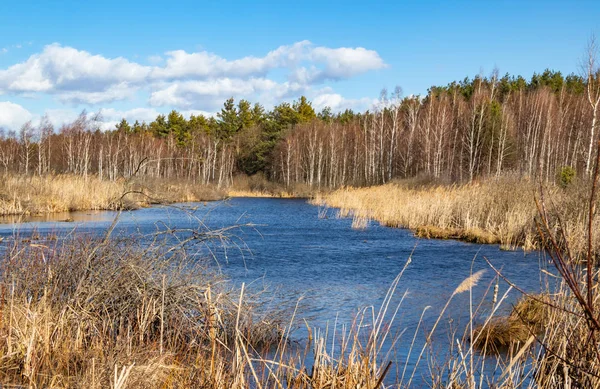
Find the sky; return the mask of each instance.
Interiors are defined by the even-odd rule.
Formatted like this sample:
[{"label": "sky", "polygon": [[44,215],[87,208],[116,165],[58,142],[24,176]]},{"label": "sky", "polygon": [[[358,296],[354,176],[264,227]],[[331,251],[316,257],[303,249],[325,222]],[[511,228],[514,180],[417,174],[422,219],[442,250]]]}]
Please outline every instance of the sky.
[{"label": "sky", "polygon": [[383,87],[391,91],[399,85],[405,95],[424,94],[431,85],[442,85],[479,74],[489,75],[495,67],[501,73],[520,74],[527,78],[547,68],[565,73],[580,72],[579,64],[591,34],[600,35],[600,1],[367,1],[240,2],[194,1],[100,1],[94,2],[63,0],[29,1],[1,0],[0,5],[0,129],[17,130],[30,119],[34,124],[45,114],[57,127],[76,118],[81,111],[102,112],[103,128],[110,128],[122,118],[150,122],[159,114],[176,109],[185,115],[198,114],[213,115],[229,97],[259,102],[268,109],[284,101],[292,102],[305,94],[318,111],[327,105],[337,112],[348,108],[361,111],[373,107]]}]

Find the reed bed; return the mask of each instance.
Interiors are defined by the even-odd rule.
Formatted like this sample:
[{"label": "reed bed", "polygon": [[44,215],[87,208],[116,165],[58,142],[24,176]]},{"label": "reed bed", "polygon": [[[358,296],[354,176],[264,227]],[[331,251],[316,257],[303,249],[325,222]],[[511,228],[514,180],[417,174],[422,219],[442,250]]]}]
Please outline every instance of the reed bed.
[{"label": "reed bed", "polygon": [[132,209],[146,206],[153,203],[165,203],[218,200],[223,198],[225,193],[212,186],[199,185],[189,182],[173,182],[166,180],[136,179],[112,181],[101,180],[95,176],[84,177],[76,175],[48,175],[42,176],[2,175],[0,179],[0,215],[33,215],[62,212],[93,210],[113,210],[125,208]]},{"label": "reed bed", "polygon": [[[98,239],[72,234],[70,238],[35,236],[25,239],[17,235],[0,242],[0,382],[3,386],[32,387],[143,388],[278,388],[321,389],[334,387],[373,388],[381,385],[389,368],[382,362],[379,351],[388,337],[384,322],[391,319],[386,306],[375,315],[365,314],[350,328],[336,328],[333,335],[310,328],[311,339],[305,347],[298,347],[289,341],[290,331],[295,327],[294,312],[283,309],[265,311],[260,296],[232,287],[207,261],[199,259],[198,244],[212,239],[227,240],[226,232],[205,230],[199,222],[199,229],[157,234],[153,236],[109,236]],[[342,342],[342,349],[329,349],[333,336]]]},{"label": "reed bed", "polygon": [[[517,286],[510,285],[501,296],[495,287],[491,305],[473,301],[472,289],[480,286],[483,270],[467,276],[453,291],[432,324],[418,323],[414,334],[392,333],[393,324],[401,315],[401,303],[394,307],[394,295],[400,287],[404,269],[394,280],[380,307],[361,310],[353,324],[323,331],[307,326],[311,339],[303,346],[290,341],[296,312],[266,311],[256,296],[242,288],[234,289],[197,256],[197,244],[212,239],[226,240],[225,231],[193,230],[163,233],[152,236],[111,236],[112,227],[102,239],[71,234],[69,238],[48,238],[38,235],[23,239],[17,235],[0,241],[0,383],[5,387],[166,388],[206,388],[367,389],[416,387],[420,366],[429,365],[428,387],[437,388],[502,389],[525,388],[600,388],[600,297],[597,283],[600,275],[593,263],[596,220],[587,227],[559,217],[559,212],[578,210],[578,217],[585,218],[585,192],[579,187],[570,191],[546,190],[537,205],[537,237],[531,239],[545,249],[557,274],[541,271],[556,284],[544,297],[529,296],[516,306],[505,329],[498,314]],[[446,201],[446,193],[472,203],[470,221],[486,213],[491,224],[498,206],[507,206],[507,199],[519,194],[511,185],[504,185],[505,195],[492,191],[497,183],[482,183],[463,187],[410,189],[392,186],[392,201],[383,202],[366,189],[341,190],[347,205],[393,203],[407,204],[405,191],[422,208]],[[434,334],[442,330],[449,309],[468,309],[471,318],[461,332],[448,333],[448,348],[440,360],[434,346]],[[361,220],[377,219],[377,209],[343,206],[339,213]],[[397,355],[395,346],[402,340],[412,342],[407,355]],[[492,201],[495,196],[485,191],[495,192],[499,200],[486,208],[476,200],[475,194]],[[505,332],[513,336],[497,343],[488,342],[492,334]],[[457,295],[469,294],[465,307],[452,304]],[[586,253],[587,261],[579,265],[573,247]],[[488,358],[504,347],[501,357]],[[592,244],[576,243],[583,238],[591,239]],[[437,215],[442,218],[446,208],[440,206]],[[354,196],[355,191],[364,191],[364,197]],[[471,227],[487,230],[473,221]],[[581,229],[578,236],[572,226]],[[414,340],[425,337],[423,344]]]},{"label": "reed bed", "polygon": [[[522,247],[527,250],[543,248],[535,225],[535,218],[538,213],[535,202],[535,196],[540,190],[539,184],[528,180],[512,177],[505,177],[462,185],[432,185],[414,186],[402,181],[368,188],[343,188],[331,193],[317,196],[313,203],[339,209],[339,215],[373,219],[386,226],[413,229],[417,236],[427,238],[458,239],[477,243],[498,244],[507,249]],[[571,249],[577,253],[583,253],[586,245],[586,207],[590,184],[581,181],[565,189],[551,185],[543,189],[546,195],[554,205],[554,209],[560,217],[571,243]],[[558,219],[552,221],[553,227],[558,228]],[[596,248],[600,247],[600,238],[594,242]],[[596,217],[593,225],[600,224]]]},{"label": "reed bed", "polygon": [[311,197],[315,191],[307,185],[296,183],[288,187],[284,185],[268,180],[261,172],[251,176],[241,174],[234,177],[232,184],[227,190],[228,197],[249,197],[254,198],[258,197],[271,198],[307,198]]},{"label": "reed bed", "polygon": [[35,214],[61,212],[79,210],[93,210],[116,209],[123,190],[123,183],[103,181],[93,177],[85,178],[73,175],[41,176],[4,175],[0,177],[0,215],[29,214]]},{"label": "reed bed", "polygon": [[[197,230],[174,239],[169,235],[93,238],[74,235],[70,238],[45,240],[43,236],[22,239],[15,236],[0,243],[0,382],[4,386],[114,388],[276,388],[305,389],[357,388],[362,389],[419,387],[423,372],[429,371],[428,386],[435,388],[562,388],[566,379],[575,388],[598,387],[600,374],[589,338],[590,333],[580,306],[564,281],[556,292],[542,299],[533,295],[515,306],[514,321],[523,320],[537,330],[520,330],[519,342],[507,341],[503,356],[490,360],[489,355],[499,355],[483,338],[489,337],[512,286],[500,297],[495,290],[491,310],[469,297],[467,306],[459,307],[451,303],[458,295],[469,294],[479,285],[484,270],[472,274],[457,285],[432,325],[419,322],[413,334],[392,333],[393,323],[401,318],[403,297],[394,297],[400,288],[404,270],[394,280],[380,307],[362,309],[350,325],[341,324],[329,329],[308,328],[309,342],[299,345],[289,341],[296,319],[294,310],[265,311],[258,296],[233,287],[186,246],[193,242],[227,238],[222,231]],[[462,334],[450,334],[446,360],[436,360],[433,335],[443,329],[449,309],[460,309],[472,311],[470,321]],[[412,342],[408,354],[397,355],[399,341]],[[600,310],[600,297],[595,299]],[[410,266],[410,257],[404,269]]]}]

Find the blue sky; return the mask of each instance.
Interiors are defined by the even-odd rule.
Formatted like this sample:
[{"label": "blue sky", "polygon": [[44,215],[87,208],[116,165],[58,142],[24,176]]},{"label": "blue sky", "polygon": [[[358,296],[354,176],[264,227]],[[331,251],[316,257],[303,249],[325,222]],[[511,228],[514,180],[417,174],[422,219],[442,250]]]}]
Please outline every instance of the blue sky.
[{"label": "blue sky", "polygon": [[590,33],[600,34],[600,1],[547,1],[377,2],[322,1],[245,3],[236,1],[224,2],[105,1],[99,2],[65,1],[6,1],[0,3],[0,127],[17,128],[27,120],[35,121],[46,112],[55,124],[74,118],[82,109],[101,111],[108,127],[123,116],[131,120],[149,120],[158,113],[177,109],[187,113],[214,113],[227,97],[262,102],[267,108],[284,100],[291,101],[303,94],[312,99],[318,109],[328,104],[335,110],[369,108],[383,87],[391,89],[400,84],[405,94],[424,94],[429,86],[443,84],[482,72],[487,75],[497,66],[501,73],[521,74],[527,77],[548,67],[566,73],[576,72]]}]

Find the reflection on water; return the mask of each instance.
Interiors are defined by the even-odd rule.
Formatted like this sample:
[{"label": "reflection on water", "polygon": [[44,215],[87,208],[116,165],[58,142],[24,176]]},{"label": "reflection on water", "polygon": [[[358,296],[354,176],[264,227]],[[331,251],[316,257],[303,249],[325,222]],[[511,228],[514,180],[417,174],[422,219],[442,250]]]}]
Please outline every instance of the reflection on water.
[{"label": "reflection on water", "polygon": [[[423,319],[415,345],[418,350],[425,342],[424,332],[431,329],[439,313],[461,281],[477,270],[486,270],[478,286],[473,289],[473,302],[480,302],[497,280],[484,257],[503,270],[505,276],[528,292],[539,291],[543,286],[539,269],[545,263],[537,252],[525,255],[522,251],[501,251],[498,246],[484,246],[455,241],[425,240],[415,238],[410,231],[383,227],[371,222],[366,230],[351,229],[352,220],[336,218],[332,209],[325,218],[322,211],[303,200],[247,198],[237,198],[225,203],[197,204],[184,210],[170,207],[157,207],[122,213],[116,233],[149,235],[167,227],[183,229],[197,226],[199,219],[211,229],[250,223],[255,224],[230,231],[231,240],[211,247],[215,264],[236,284],[245,283],[250,291],[268,287],[271,306],[277,308],[286,305],[293,305],[302,297],[301,311],[297,314],[299,326],[293,337],[300,342],[306,342],[307,334],[302,324],[305,318],[312,326],[324,328],[335,323],[348,325],[361,309],[379,306],[386,295],[388,288],[412,254],[412,261],[404,273],[391,306],[402,303],[395,320],[389,322],[391,333],[406,333],[394,353],[404,365],[408,354],[412,337],[423,314]],[[79,212],[51,216],[51,220],[30,218],[18,228],[21,237],[32,231],[38,233],[70,233],[75,227],[78,232],[101,234],[111,225],[115,212]],[[448,350],[448,329],[464,328],[469,321],[469,292],[455,296],[446,313],[447,318],[434,335],[434,343],[442,350]],[[0,236],[10,238],[17,226],[0,224]],[[520,296],[513,290],[506,301],[504,313],[510,311],[510,305]],[[421,362],[417,376],[428,376],[427,363]],[[491,300],[490,295],[480,308],[482,313],[490,312]],[[508,285],[500,280],[499,297],[508,289]],[[418,353],[414,352],[408,362],[410,370]],[[438,357],[444,359],[443,351]],[[60,222],[69,219],[73,222]]]},{"label": "reflection on water", "polygon": [[91,222],[102,222],[111,220],[114,217],[112,212],[102,211],[89,211],[81,212],[59,212],[47,214],[35,215],[16,215],[0,216],[0,225],[30,223],[74,223]]}]

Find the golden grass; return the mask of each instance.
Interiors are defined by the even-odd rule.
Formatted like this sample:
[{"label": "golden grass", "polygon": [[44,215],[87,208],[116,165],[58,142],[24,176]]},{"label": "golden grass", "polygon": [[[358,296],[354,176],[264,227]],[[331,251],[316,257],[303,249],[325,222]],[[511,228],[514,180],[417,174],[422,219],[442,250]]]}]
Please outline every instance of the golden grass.
[{"label": "golden grass", "polygon": [[17,242],[8,247],[0,261],[0,354],[0,381],[4,385],[23,385],[31,387],[87,387],[94,388],[201,387],[230,388],[249,374],[247,362],[239,360],[239,348],[259,349],[281,339],[280,322],[256,313],[246,299],[240,301],[223,287],[219,278],[208,270],[202,262],[188,256],[180,250],[155,242],[143,247],[134,241],[116,239],[109,242],[74,240],[51,246],[46,242],[24,243]]},{"label": "golden grass", "polygon": [[89,177],[86,181],[83,177],[71,175],[45,176],[41,177],[35,176],[28,177],[24,176],[7,175],[0,177],[0,215],[23,214],[36,214],[85,210],[95,210],[116,209],[124,187],[122,183],[102,181],[94,177]]},{"label": "golden grass", "polygon": [[[0,381],[4,386],[114,388],[257,388],[320,389],[343,388],[411,388],[433,340],[432,334],[440,328],[452,301],[458,295],[471,293],[479,284],[484,270],[477,272],[458,283],[432,326],[417,325],[414,336],[425,336],[425,345],[408,351],[414,358],[396,357],[394,348],[384,352],[385,346],[402,340],[390,330],[400,307],[391,306],[395,290],[399,288],[402,272],[397,276],[378,310],[371,308],[363,310],[350,326],[319,330],[308,327],[309,340],[304,351],[287,341],[294,321],[294,312],[264,312],[254,298],[245,291],[232,289],[196,256],[188,256],[185,248],[158,238],[149,243],[132,238],[50,240],[39,237],[30,241],[10,240],[0,256]],[[551,353],[536,354],[530,327],[535,328],[543,342],[563,358],[585,353],[585,322],[576,313],[577,307],[565,289],[546,300],[567,310],[553,309],[532,299],[522,299],[515,307],[508,322],[491,317],[482,327],[471,332],[475,338],[489,338],[468,344],[452,337],[449,343],[451,359],[443,367],[430,360],[432,388],[557,388],[557,374],[563,374],[561,360]],[[476,380],[490,360],[487,353],[502,348],[509,350],[495,373]],[[600,380],[572,369],[567,375],[569,379],[595,387]],[[397,374],[396,384],[384,380],[391,367]],[[199,231],[198,239],[206,234],[220,238],[219,232]],[[518,385],[525,377],[531,378],[528,384]],[[330,347],[332,339],[340,345],[337,349]],[[529,327],[517,326],[517,317]],[[483,355],[474,353],[484,348]],[[593,374],[599,368],[591,366]]]},{"label": "golden grass", "polygon": [[277,193],[269,192],[254,191],[234,190],[227,190],[227,197],[231,197],[254,198],[297,198],[297,196],[291,193],[286,191],[276,192]]},{"label": "golden grass", "polygon": [[544,327],[551,324],[549,321],[550,308],[547,304],[550,300],[548,295],[540,294],[534,295],[526,295],[519,299],[508,316],[504,317],[497,317],[484,324],[477,326],[474,330],[474,339],[473,346],[480,350],[485,349],[495,352],[505,350],[514,345],[525,344],[531,336],[541,336],[543,332]]},{"label": "golden grass", "polygon": [[[351,328],[335,328],[343,346],[334,353],[328,347],[332,338],[328,333],[309,329],[311,336],[306,351],[294,349],[288,339],[294,313],[280,311],[264,312],[254,297],[243,290],[234,290],[195,256],[189,256],[183,246],[167,244],[168,239],[157,239],[149,243],[131,239],[87,240],[75,238],[63,242],[42,240],[39,236],[35,242],[11,241],[0,257],[0,381],[3,386],[113,388],[281,388],[282,383],[288,389],[326,389],[334,387],[374,388],[380,385],[387,371],[380,351],[384,341],[394,338],[385,327],[386,320],[394,320],[386,312],[393,292],[389,293],[376,319],[368,313],[361,316]],[[225,238],[215,231],[198,231],[199,236]],[[307,358],[308,347],[313,349],[312,356]]]},{"label": "golden grass", "polygon": [[[417,236],[425,238],[458,239],[470,242],[500,244],[505,248],[522,247],[527,250],[542,248],[534,220],[537,214],[534,195],[539,189],[537,184],[525,179],[504,177],[465,185],[414,186],[401,182],[366,188],[343,188],[328,194],[319,194],[313,202],[322,206],[338,208],[340,216],[364,217],[375,220],[386,226],[413,229]],[[565,190],[551,186],[544,189],[548,202],[556,205],[556,210],[561,214],[563,225],[568,234],[572,252],[582,253],[586,246],[586,195],[589,185],[585,183],[579,183]],[[600,248],[600,239],[595,239],[595,246]],[[558,218],[552,226],[558,229]],[[600,225],[599,219],[594,220],[595,225]]]},{"label": "golden grass", "polygon": [[174,182],[163,180],[142,180],[138,179],[127,181],[123,180],[111,181],[101,180],[94,176],[85,178],[77,175],[53,175],[41,176],[5,175],[0,177],[0,215],[33,215],[51,213],[90,210],[112,210],[120,208],[130,209],[146,206],[152,203],[165,203],[218,200],[224,198],[224,193],[211,186],[196,185],[188,182]]},{"label": "golden grass", "polygon": [[234,177],[232,185],[226,190],[228,197],[268,198],[308,198],[313,197],[315,191],[308,186],[303,184],[297,183],[289,187],[270,181],[261,173],[250,176],[244,175],[239,175]]}]

